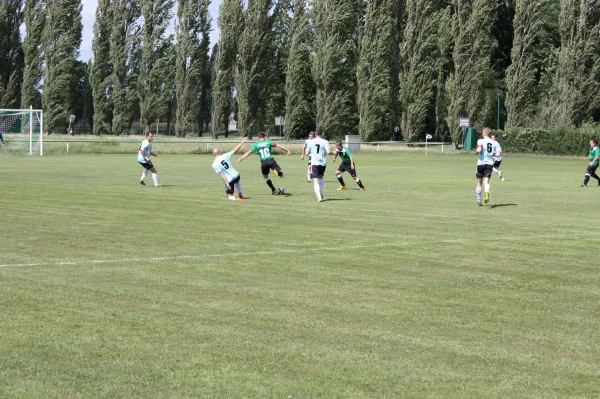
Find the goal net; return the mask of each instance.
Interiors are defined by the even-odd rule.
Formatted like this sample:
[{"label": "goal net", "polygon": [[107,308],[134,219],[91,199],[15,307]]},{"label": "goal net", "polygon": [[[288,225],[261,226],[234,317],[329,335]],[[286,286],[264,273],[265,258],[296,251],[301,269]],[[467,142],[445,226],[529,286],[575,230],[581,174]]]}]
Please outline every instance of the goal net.
[{"label": "goal net", "polygon": [[43,127],[43,111],[34,109],[22,110],[0,109],[0,134],[4,143],[0,142],[0,155],[18,154],[43,156],[43,141],[42,137]]}]

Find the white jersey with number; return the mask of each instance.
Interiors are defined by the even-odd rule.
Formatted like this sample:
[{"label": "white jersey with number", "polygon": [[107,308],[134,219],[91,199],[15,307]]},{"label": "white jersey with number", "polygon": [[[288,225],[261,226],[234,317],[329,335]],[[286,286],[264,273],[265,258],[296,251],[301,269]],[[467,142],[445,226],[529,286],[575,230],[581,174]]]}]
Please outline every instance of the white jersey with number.
[{"label": "white jersey with number", "polygon": [[[150,142],[146,139],[141,142],[138,152],[137,157],[137,161],[141,163],[147,163],[147,162],[144,157],[148,158],[150,157],[151,153],[151,146]],[[140,151],[144,151],[144,156],[140,153]]]},{"label": "white jersey with number", "polygon": [[326,158],[327,154],[330,150],[329,143],[328,141],[321,138],[315,138],[307,141],[307,152],[311,157],[311,165],[327,166]]},{"label": "white jersey with number", "polygon": [[212,166],[216,173],[219,174],[224,173],[227,179],[228,183],[236,179],[240,175],[233,167],[231,163],[231,158],[234,153],[232,151],[221,155],[216,158]]},{"label": "white jersey with number", "polygon": [[493,156],[499,151],[500,147],[497,142],[492,140],[489,138],[482,138],[484,139],[479,139],[477,143],[477,147],[481,147],[481,151],[480,151],[478,160],[477,165],[493,165],[494,161]]}]

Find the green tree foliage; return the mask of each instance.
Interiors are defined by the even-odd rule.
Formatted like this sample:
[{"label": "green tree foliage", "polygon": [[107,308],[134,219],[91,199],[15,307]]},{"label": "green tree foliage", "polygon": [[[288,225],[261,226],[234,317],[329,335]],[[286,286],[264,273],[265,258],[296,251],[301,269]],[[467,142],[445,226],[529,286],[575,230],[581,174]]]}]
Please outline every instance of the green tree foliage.
[{"label": "green tree foliage", "polygon": [[284,121],[284,130],[286,138],[298,138],[305,137],[308,132],[315,129],[315,112],[316,90],[311,71],[311,51],[314,39],[314,32],[310,24],[310,17],[306,5],[306,0],[295,1],[293,18],[290,30],[290,46],[287,64],[285,95],[286,109]]},{"label": "green tree foliage", "polygon": [[112,79],[113,69],[110,54],[110,43],[114,8],[111,0],[99,0],[96,12],[96,17],[94,25],[94,36],[92,44],[92,48],[94,55],[94,61],[91,65],[90,76],[89,75],[93,97],[94,111],[93,124],[93,133],[96,135],[103,135],[112,133],[112,128],[111,124],[112,116]]},{"label": "green tree foliage", "polygon": [[268,96],[266,107],[266,111],[265,130],[278,135],[281,129],[274,124],[276,117],[281,116],[285,114],[286,82],[286,76],[290,47],[290,32],[293,8],[291,0],[278,0],[273,12],[273,24],[272,39],[271,43],[272,47],[273,60],[270,66],[269,78],[267,82],[269,86],[267,90]]},{"label": "green tree foliage", "polygon": [[141,59],[141,7],[138,0],[112,0],[113,12],[113,18],[110,47],[110,58],[113,70],[111,79],[113,108],[112,131],[115,135],[121,134],[125,126],[133,122],[136,108],[139,108],[139,78]]},{"label": "green tree foliage", "polygon": [[507,112],[507,124],[512,127],[525,126],[530,122],[536,113],[539,100],[539,81],[540,61],[543,40],[541,36],[543,32],[544,13],[547,9],[548,0],[517,0],[515,9],[514,26],[514,37],[511,55],[511,63],[506,72],[506,97],[505,104]]},{"label": "green tree foliage", "polygon": [[214,108],[212,116],[212,125],[215,138],[223,131],[227,134],[229,119],[233,105],[233,96],[234,72],[237,68],[236,63],[236,58],[238,50],[238,42],[241,31],[241,27],[243,19],[243,8],[240,0],[223,0],[220,9],[218,23],[220,31],[220,37],[217,54],[213,66],[214,75],[213,84],[213,104]]},{"label": "green tree foliage", "polygon": [[257,133],[259,129],[263,129],[266,119],[266,110],[271,66],[273,62],[273,17],[269,14],[273,5],[273,0],[248,0],[248,6],[244,13],[244,28],[241,34],[239,42],[236,81],[237,98],[239,106],[239,124],[240,130],[247,134]]},{"label": "green tree foliage", "polygon": [[200,111],[200,97],[203,91],[203,87],[206,83],[204,78],[207,72],[209,47],[210,19],[208,13],[209,0],[179,0],[177,33],[176,82],[176,93],[177,103],[175,131],[177,136],[182,136],[193,131],[197,116]]},{"label": "green tree foliage", "polygon": [[397,27],[396,14],[398,0],[375,0],[367,3],[364,24],[361,31],[359,46],[359,58],[356,75],[358,96],[357,97],[360,118],[359,131],[363,140],[389,139],[393,128],[396,124],[394,110],[392,105],[394,92],[397,88],[394,84],[393,73],[396,50],[399,44],[396,40],[398,36],[396,32]]},{"label": "green tree foliage", "polygon": [[139,74],[139,90],[140,114],[141,123],[148,132],[152,123],[158,120],[160,116],[166,114],[166,110],[170,96],[170,87],[165,83],[169,70],[173,71],[173,64],[168,64],[171,57],[170,51],[174,37],[165,34],[167,28],[172,15],[173,0],[141,0],[143,21],[140,76]]},{"label": "green tree foliage", "polygon": [[436,63],[436,76],[434,100],[430,114],[430,118],[429,127],[437,139],[446,140],[450,140],[450,130],[445,122],[448,114],[448,95],[446,89],[446,82],[450,74],[453,63],[452,52],[453,44],[451,7],[446,7],[439,10],[437,15],[439,23],[437,33],[437,47],[436,52],[439,56]]},{"label": "green tree foliage", "polygon": [[24,61],[19,28],[23,20],[22,4],[22,0],[3,0],[0,3],[0,107],[18,108],[21,102],[20,100]]},{"label": "green tree foliage", "polygon": [[46,7],[46,22],[43,34],[43,49],[45,57],[45,63],[43,95],[43,102],[45,130],[49,133],[53,133],[58,126],[63,126],[72,108],[70,89],[74,74],[81,41],[82,26],[81,21],[81,11],[82,7],[81,0],[47,0]]},{"label": "green tree foliage", "polygon": [[461,132],[457,121],[460,116],[468,116],[475,125],[481,125],[487,122],[487,114],[493,110],[493,100],[489,97],[494,95],[495,78],[491,58],[496,46],[491,30],[498,4],[498,0],[452,0],[453,11],[452,32],[454,38],[453,59],[453,70],[447,81],[446,88],[448,95],[448,113],[446,121],[451,133],[451,138],[454,143],[458,143],[461,139]]},{"label": "green tree foliage", "polygon": [[560,48],[557,52],[552,79],[551,87],[543,106],[541,119],[552,125],[579,125],[588,121],[599,119],[600,97],[600,7],[595,0],[561,0],[559,20]]},{"label": "green tree foliage", "polygon": [[316,102],[317,106],[317,125],[323,127],[329,139],[340,138],[347,134],[356,134],[358,130],[357,90],[356,73],[358,57],[358,26],[361,13],[361,0],[316,0],[314,4],[314,12],[315,34],[313,74],[317,90]]},{"label": "green tree foliage", "polygon": [[400,94],[402,109],[402,130],[405,140],[410,141],[423,140],[427,123],[428,112],[434,99],[435,89],[440,70],[440,65],[444,59],[442,48],[439,44],[438,30],[442,23],[448,21],[443,18],[446,14],[445,10],[438,10],[436,0],[406,0],[406,19],[403,38],[401,45]]},{"label": "green tree foliage", "polygon": [[21,90],[21,108],[25,109],[31,106],[38,109],[42,107],[41,100],[40,84],[42,77],[42,67],[44,59],[42,45],[42,38],[44,30],[46,16],[45,11],[45,0],[26,0],[24,10],[24,20],[25,28],[27,33],[23,42],[24,64],[23,80]]}]

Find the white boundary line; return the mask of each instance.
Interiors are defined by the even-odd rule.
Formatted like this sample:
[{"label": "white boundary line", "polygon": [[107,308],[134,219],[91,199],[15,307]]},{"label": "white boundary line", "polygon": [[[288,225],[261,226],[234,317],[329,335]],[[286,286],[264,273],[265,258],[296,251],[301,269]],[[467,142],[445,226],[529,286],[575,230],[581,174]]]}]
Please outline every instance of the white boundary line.
[{"label": "white boundary line", "polygon": [[[190,260],[208,258],[220,258],[245,256],[268,255],[321,251],[345,251],[349,249],[377,248],[396,247],[419,245],[423,246],[427,245],[467,243],[473,239],[451,239],[449,240],[434,240],[422,242],[405,242],[389,243],[335,247],[308,248],[284,250],[229,253],[193,255],[185,255],[145,258],[129,258],[98,260],[90,260],[68,261],[49,262],[10,264],[0,264],[0,268],[40,267],[41,266],[68,266],[98,264],[106,264],[144,262],[160,262],[172,260]],[[557,239],[589,237],[596,237],[598,234],[584,233],[579,234],[551,235],[530,236],[494,237],[494,241],[527,241],[543,239]]]}]

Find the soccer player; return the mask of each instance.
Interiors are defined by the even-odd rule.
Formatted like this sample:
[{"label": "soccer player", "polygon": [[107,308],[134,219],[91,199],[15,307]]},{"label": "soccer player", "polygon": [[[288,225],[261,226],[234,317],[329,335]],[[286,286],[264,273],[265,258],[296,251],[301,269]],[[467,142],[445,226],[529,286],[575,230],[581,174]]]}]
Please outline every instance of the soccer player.
[{"label": "soccer player", "polygon": [[278,194],[284,194],[281,190],[275,188],[269,176],[270,170],[273,170],[275,175],[284,178],[283,172],[272,156],[272,148],[278,148],[284,151],[286,151],[288,156],[291,156],[291,152],[287,149],[278,144],[266,139],[266,136],[264,132],[259,132],[258,137],[259,141],[254,144],[252,148],[238,159],[237,162],[240,163],[252,153],[258,153],[261,163],[261,171],[267,184],[271,190],[273,195]]},{"label": "soccer player", "polygon": [[590,149],[589,159],[590,161],[587,168],[585,177],[584,182],[581,187],[587,187],[590,177],[594,177],[598,182],[598,186],[600,186],[600,179],[596,173],[595,173],[600,163],[600,150],[598,146],[598,143],[596,139],[591,139],[589,143]]},{"label": "soccer player", "polygon": [[324,201],[323,194],[324,182],[323,177],[326,170],[326,156],[331,153],[328,141],[322,138],[322,128],[317,128],[315,132],[315,138],[307,142],[306,154],[311,156],[311,176],[314,182],[314,190],[320,203]]},{"label": "soccer player", "polygon": [[500,154],[494,161],[493,168],[493,172],[497,173],[500,180],[504,182],[505,178],[503,177],[503,173],[499,168],[502,162],[503,157],[502,154],[502,150],[501,146],[497,141],[497,136],[493,135],[491,137],[492,140],[497,142],[498,144]]},{"label": "soccer player", "polygon": [[0,133],[0,142],[4,145],[5,143],[3,139],[3,136],[1,130]]},{"label": "soccer player", "polygon": [[[314,139],[314,132],[312,131],[308,133],[308,138],[309,139],[305,140],[300,160],[304,160],[305,155],[308,141]],[[307,182],[310,183],[311,181],[311,158],[309,154],[307,173]]]},{"label": "soccer player", "polygon": [[347,187],[345,184],[342,176],[343,172],[349,172],[351,176],[356,182],[360,188],[360,190],[366,190],[356,173],[354,159],[352,154],[347,147],[343,147],[342,142],[338,140],[336,143],[336,148],[333,160],[334,164],[339,154],[342,161],[336,172],[336,176],[341,186],[337,189],[338,191],[346,189]]},{"label": "soccer player", "polygon": [[482,181],[483,181],[485,192],[484,202],[487,204],[489,202],[490,184],[490,178],[492,174],[493,166],[495,158],[499,155],[500,148],[497,142],[489,138],[491,129],[486,127],[483,130],[482,134],[483,138],[478,140],[476,149],[476,153],[479,155],[478,159],[476,172],[477,184],[476,189],[478,206],[482,206]]},{"label": "soccer player", "polygon": [[[246,141],[246,136],[242,140],[232,151],[222,154],[219,148],[213,148],[213,156],[216,158],[212,165],[212,166],[216,173],[220,175],[225,184],[227,199],[230,200],[242,200],[244,199],[240,182],[241,175],[233,168],[231,161],[233,154],[237,153]],[[234,195],[234,188],[237,189],[238,195],[236,198]]]},{"label": "soccer player", "polygon": [[152,171],[152,178],[154,183],[154,187],[158,187],[158,180],[157,171],[150,159],[151,155],[155,156],[159,156],[158,152],[151,153],[151,143],[153,140],[153,134],[149,131],[146,135],[146,139],[141,142],[137,156],[137,161],[141,164],[144,169],[140,180],[140,184],[145,185],[144,179],[147,177],[148,171]]}]

